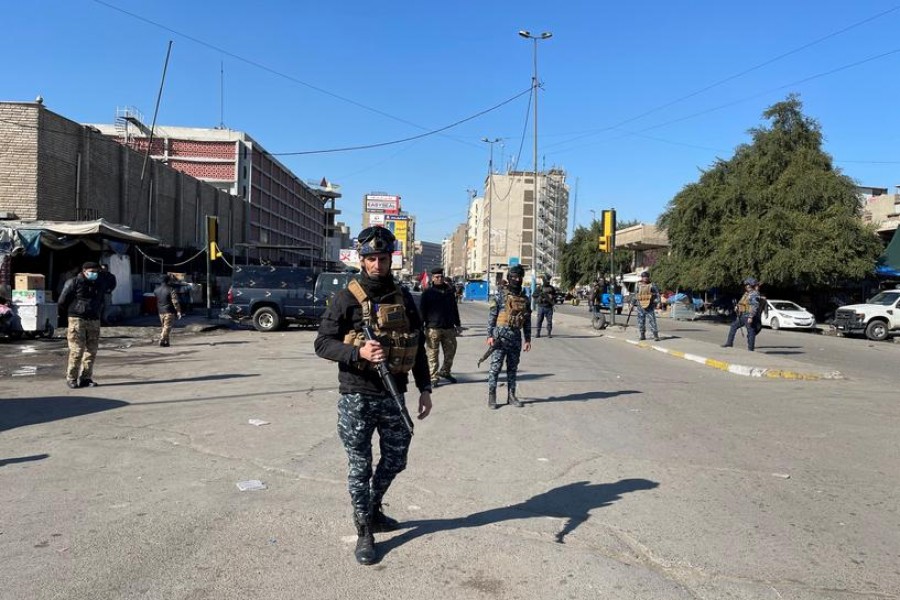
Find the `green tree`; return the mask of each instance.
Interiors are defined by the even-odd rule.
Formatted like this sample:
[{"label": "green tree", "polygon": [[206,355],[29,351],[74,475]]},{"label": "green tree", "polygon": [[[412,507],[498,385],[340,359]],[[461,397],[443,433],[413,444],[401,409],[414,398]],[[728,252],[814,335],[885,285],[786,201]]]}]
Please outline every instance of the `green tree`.
[{"label": "green tree", "polygon": [[842,281],[860,279],[871,273],[882,246],[871,228],[860,221],[861,206],[852,180],[834,167],[830,156],[822,150],[822,135],[819,123],[801,113],[802,102],[793,94],[762,113],[770,126],[751,129],[752,143],[739,146],[730,160],[717,160],[696,182],[686,185],[669,203],[657,224],[669,234],[670,254],[661,259],[654,270],[654,280],[667,287],[684,287],[696,289],[738,285],[746,276],[753,275],[770,286],[809,289],[831,286]]},{"label": "green tree", "polygon": [[[598,250],[598,242],[601,231],[601,223],[597,220],[593,220],[590,227],[577,226],[571,241],[561,244],[559,272],[563,287],[569,288],[575,285],[588,283],[595,280],[598,274],[609,274],[610,262],[609,254]],[[619,251],[615,253],[616,274],[620,274],[625,271],[629,270],[630,258],[630,252]],[[625,221],[617,224],[617,229],[623,229],[640,223],[637,221]]]}]

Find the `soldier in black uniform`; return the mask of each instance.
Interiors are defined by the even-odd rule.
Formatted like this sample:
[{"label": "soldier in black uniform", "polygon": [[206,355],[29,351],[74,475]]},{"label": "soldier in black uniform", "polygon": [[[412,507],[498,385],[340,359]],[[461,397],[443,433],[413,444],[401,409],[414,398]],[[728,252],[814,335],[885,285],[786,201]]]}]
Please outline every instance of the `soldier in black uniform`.
[{"label": "soldier in black uniform", "polygon": [[[458,382],[452,374],[453,361],[457,351],[457,336],[461,329],[461,325],[456,296],[456,288],[444,282],[444,270],[440,267],[431,269],[432,283],[422,294],[420,302],[420,310],[425,327],[426,344],[426,356],[428,361],[432,386],[436,387],[441,377],[452,383]],[[443,364],[441,364],[440,354],[443,350]]]},{"label": "soldier in black uniform", "polygon": [[[496,397],[497,380],[505,358],[507,369],[508,403],[520,408],[525,405],[516,397],[517,373],[521,350],[528,352],[531,347],[531,312],[529,300],[523,288],[524,269],[520,264],[509,269],[508,278],[508,285],[499,289],[490,300],[487,344],[493,348],[488,378],[489,389],[488,406],[492,409],[498,408]],[[523,348],[522,341],[523,334],[525,343]]]},{"label": "soldier in black uniform", "polygon": [[[339,378],[338,431],[348,456],[348,484],[358,537],[355,551],[356,561],[367,566],[376,560],[373,533],[393,530],[399,523],[383,514],[382,499],[395,476],[405,469],[412,434],[405,426],[402,415],[373,365],[386,361],[402,395],[406,390],[410,370],[420,393],[417,412],[419,420],[427,417],[432,408],[430,379],[424,348],[421,320],[410,293],[395,283],[390,271],[391,257],[396,241],[392,233],[383,227],[370,227],[359,233],[358,248],[361,259],[361,276],[336,294],[324,315],[315,342],[317,356],[338,362]],[[379,436],[380,460],[372,475],[372,436],[376,430]],[[372,326],[379,341],[367,341],[360,330],[365,323]]]},{"label": "soldier in black uniform", "polygon": [[537,297],[538,317],[537,315],[536,337],[540,339],[543,323],[546,317],[547,325],[547,337],[552,339],[553,315],[558,291],[550,283],[549,277],[544,276],[542,280],[542,285],[538,293]]}]

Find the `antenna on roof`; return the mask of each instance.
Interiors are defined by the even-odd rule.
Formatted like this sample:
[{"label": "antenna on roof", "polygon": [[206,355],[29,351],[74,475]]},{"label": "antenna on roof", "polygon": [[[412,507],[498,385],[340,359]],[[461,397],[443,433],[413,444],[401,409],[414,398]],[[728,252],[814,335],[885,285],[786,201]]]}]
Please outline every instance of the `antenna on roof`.
[{"label": "antenna on roof", "polygon": [[217,129],[225,129],[224,118],[224,63],[223,59],[220,63],[220,122]]}]

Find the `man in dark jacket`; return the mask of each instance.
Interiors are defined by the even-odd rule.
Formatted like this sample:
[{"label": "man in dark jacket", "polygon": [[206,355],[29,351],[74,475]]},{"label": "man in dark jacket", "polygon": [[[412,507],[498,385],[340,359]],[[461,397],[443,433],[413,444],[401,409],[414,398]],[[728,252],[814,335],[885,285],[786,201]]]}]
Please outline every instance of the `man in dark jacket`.
[{"label": "man in dark jacket", "polygon": [[538,311],[536,331],[536,337],[540,338],[544,320],[546,319],[547,323],[547,337],[552,339],[553,316],[558,292],[555,287],[551,285],[549,277],[545,276],[542,279],[542,285],[537,294],[537,303]]},{"label": "man in dark jacket", "polygon": [[[441,377],[455,384],[457,379],[451,373],[453,362],[457,349],[456,337],[461,327],[455,288],[444,282],[444,270],[438,267],[431,270],[432,282],[422,295],[420,306],[422,316],[425,326],[425,345],[432,386],[437,386]],[[440,365],[440,352],[443,348],[443,365]]]},{"label": "man in dark jacket", "polygon": [[157,301],[157,306],[161,324],[161,331],[159,343],[160,347],[170,347],[170,335],[174,322],[175,318],[181,319],[182,315],[181,306],[178,297],[177,291],[173,285],[173,280],[171,276],[167,274],[164,275],[160,284],[154,291]]},{"label": "man in dark jacket", "polygon": [[94,262],[87,262],[82,265],[82,271],[77,275],[66,282],[59,298],[58,307],[60,313],[68,316],[67,338],[69,349],[69,355],[66,374],[67,385],[71,388],[86,387],[93,387],[97,385],[92,378],[94,361],[99,347],[100,329],[100,314],[103,300],[104,288],[99,280],[100,266]]},{"label": "man in dark jacket", "polygon": [[[338,432],[348,456],[348,484],[358,537],[355,552],[356,561],[368,566],[376,561],[373,533],[392,530],[399,524],[382,513],[382,499],[396,475],[405,470],[412,432],[404,423],[403,415],[374,367],[378,363],[387,363],[403,399],[410,369],[420,392],[417,411],[419,420],[427,417],[432,407],[430,382],[422,338],[422,323],[410,293],[396,284],[391,274],[391,257],[396,241],[392,233],[383,227],[369,227],[358,234],[357,248],[361,258],[361,274],[344,289],[335,294],[322,319],[315,342],[317,356],[337,362],[339,374]],[[379,436],[380,460],[372,475],[372,436],[376,430]],[[363,324],[374,328],[378,341],[366,340],[361,331]]]}]

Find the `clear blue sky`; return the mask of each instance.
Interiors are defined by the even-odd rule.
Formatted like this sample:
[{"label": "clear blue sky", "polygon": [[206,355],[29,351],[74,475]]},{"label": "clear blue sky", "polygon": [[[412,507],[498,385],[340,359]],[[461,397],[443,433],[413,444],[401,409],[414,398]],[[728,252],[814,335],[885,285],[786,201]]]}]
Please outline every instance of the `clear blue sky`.
[{"label": "clear blue sky", "polygon": [[[761,125],[761,112],[793,91],[800,94],[805,113],[821,122],[828,151],[845,173],[864,185],[891,187],[900,183],[900,76],[900,42],[893,36],[900,24],[900,9],[889,1],[725,2],[716,0],[621,2],[577,1],[339,2],[135,0],[36,0],[4,3],[4,34],[0,39],[5,68],[0,81],[0,100],[32,100],[40,93],[49,109],[80,122],[113,122],[116,106],[134,105],[151,118],[168,40],[174,41],[158,122],[162,125],[214,127],[220,123],[220,64],[225,63],[224,124],[247,132],[273,153],[311,151],[405,139],[475,115],[530,88],[533,44],[517,36],[518,29],[553,32],[553,39],[539,43],[539,149],[542,164],[567,170],[580,225],[590,222],[591,211],[616,206],[620,220],[654,221],[672,197],[718,157],[730,157],[736,145],[748,141],[747,129]],[[532,134],[527,95],[441,134],[405,143],[361,151],[280,157],[301,179],[328,179],[342,185],[342,218],[357,232],[362,195],[373,190],[402,195],[404,208],[418,216],[418,238],[437,242],[464,220],[468,188],[483,188],[489,149],[481,137],[505,138],[495,149],[495,165],[515,159],[525,130],[519,169],[532,169]],[[105,4],[157,23],[149,23]]]}]

